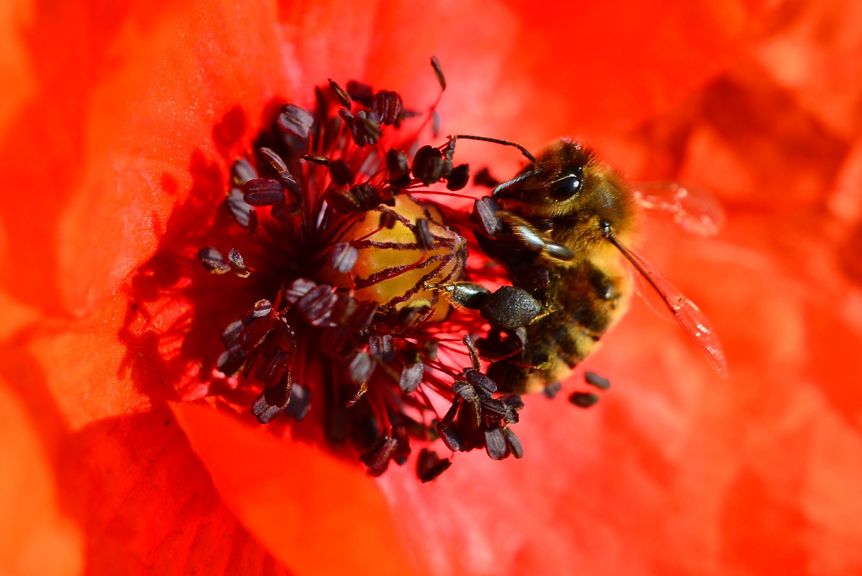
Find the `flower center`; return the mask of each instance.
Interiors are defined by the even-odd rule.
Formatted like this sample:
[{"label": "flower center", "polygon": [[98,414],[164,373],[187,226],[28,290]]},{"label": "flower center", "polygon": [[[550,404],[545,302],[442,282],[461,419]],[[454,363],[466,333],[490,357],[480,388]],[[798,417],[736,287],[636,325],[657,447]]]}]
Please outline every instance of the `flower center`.
[{"label": "flower center", "polygon": [[[206,269],[217,274],[231,273],[255,284],[261,297],[244,317],[231,323],[222,334],[225,349],[217,363],[218,371],[262,387],[250,410],[264,424],[283,414],[301,420],[312,409],[321,409],[330,440],[350,440],[360,448],[361,458],[372,474],[384,473],[390,462],[405,463],[414,440],[426,444],[438,439],[452,452],[484,448],[491,458],[520,457],[523,450],[512,428],[523,405],[518,394],[501,393],[488,368],[525,371],[544,369],[547,359],[534,360],[523,354],[526,324],[549,313],[524,287],[504,286],[493,292],[472,281],[479,279],[498,285],[512,282],[503,266],[493,266],[474,242],[475,215],[432,200],[454,195],[468,183],[469,167],[453,163],[455,139],[440,146],[420,145],[417,139],[436,112],[423,116],[406,109],[399,94],[352,82],[345,89],[333,83],[317,92],[317,107],[312,111],[293,105],[283,106],[270,128],[256,139],[253,159],[235,161],[226,205],[236,223],[247,230],[255,248],[249,259],[233,248],[224,255],[214,247],[201,248],[199,258]],[[452,462],[425,446],[417,459],[418,476],[426,482],[444,471]],[[523,391],[510,385],[505,392]],[[414,125],[406,137],[402,129]]]}]

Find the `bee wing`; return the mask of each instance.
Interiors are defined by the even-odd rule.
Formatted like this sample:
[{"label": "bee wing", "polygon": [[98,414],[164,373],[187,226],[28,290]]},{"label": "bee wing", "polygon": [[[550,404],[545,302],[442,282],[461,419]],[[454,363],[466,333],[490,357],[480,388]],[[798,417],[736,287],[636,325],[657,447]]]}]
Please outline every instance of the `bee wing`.
[{"label": "bee wing", "polygon": [[651,182],[638,184],[632,192],[637,203],[646,209],[662,212],[672,217],[675,222],[688,232],[703,236],[710,236],[716,234],[723,225],[725,217],[724,211],[721,205],[714,196],[700,189],[686,187],[674,182]]},{"label": "bee wing", "polygon": [[717,334],[705,314],[700,310],[696,304],[685,296],[660,274],[645,260],[637,254],[624,246],[612,235],[607,238],[616,246],[638,271],[650,286],[655,290],[675,319],[683,328],[688,336],[694,340],[705,353],[708,361],[714,370],[722,377],[727,377],[727,365],[723,349]]}]

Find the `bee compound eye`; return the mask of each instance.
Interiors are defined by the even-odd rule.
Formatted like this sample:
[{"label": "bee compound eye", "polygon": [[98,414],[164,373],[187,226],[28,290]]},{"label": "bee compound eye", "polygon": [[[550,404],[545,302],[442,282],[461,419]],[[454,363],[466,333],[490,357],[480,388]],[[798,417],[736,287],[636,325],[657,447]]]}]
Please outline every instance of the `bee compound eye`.
[{"label": "bee compound eye", "polygon": [[549,187],[551,196],[555,199],[560,200],[568,199],[576,195],[581,189],[583,185],[583,173],[579,172],[567,174],[551,182]]}]

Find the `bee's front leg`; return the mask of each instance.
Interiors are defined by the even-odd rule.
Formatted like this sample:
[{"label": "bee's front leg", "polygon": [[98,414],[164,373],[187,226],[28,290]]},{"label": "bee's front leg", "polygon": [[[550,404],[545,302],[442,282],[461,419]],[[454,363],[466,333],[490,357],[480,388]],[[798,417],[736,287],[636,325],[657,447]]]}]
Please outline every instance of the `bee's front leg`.
[{"label": "bee's front leg", "polygon": [[484,197],[476,201],[474,208],[474,215],[479,225],[479,232],[484,236],[505,246],[510,246],[535,253],[540,253],[555,260],[568,261],[574,259],[574,254],[568,247],[553,240],[528,221],[510,212],[503,210],[492,197]]}]

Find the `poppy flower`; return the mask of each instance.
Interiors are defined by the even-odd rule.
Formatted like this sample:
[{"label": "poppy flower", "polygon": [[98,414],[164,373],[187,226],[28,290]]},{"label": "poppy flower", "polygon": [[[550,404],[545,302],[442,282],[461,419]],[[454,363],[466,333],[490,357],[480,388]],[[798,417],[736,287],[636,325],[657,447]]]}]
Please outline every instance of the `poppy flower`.
[{"label": "poppy flower", "polygon": [[[543,8],[519,0],[414,9],[406,4],[188,2],[108,6],[20,2],[3,9],[0,118],[3,205],[0,209],[0,454],[0,567],[12,573],[429,573],[855,573],[862,564],[856,490],[862,473],[859,429],[862,326],[860,291],[862,133],[858,61],[862,30],[852,2],[777,4],[704,1],[655,6],[648,2]],[[430,484],[421,484],[412,467],[392,466],[378,479],[321,440],[320,423],[255,425],[253,417],[230,400],[257,393],[213,376],[223,326],[254,303],[255,295],[242,278],[202,276],[195,254],[214,237],[230,246],[232,219],[222,208],[234,160],[247,156],[259,134],[284,101],[311,108],[316,86],[353,79],[396,91],[416,106],[431,105],[438,85],[426,62],[433,53],[443,62],[449,86],[438,110],[446,131],[513,139],[533,151],[565,133],[590,143],[600,155],[637,181],[675,181],[713,194],[725,206],[726,226],[713,238],[691,237],[657,213],[645,216],[639,251],[712,319],[725,347],[730,377],[719,379],[672,322],[663,322],[640,299],[585,365],[615,383],[596,406],[584,412],[560,399],[528,398],[518,428],[525,457],[495,462],[476,452],[456,455],[452,467]],[[522,159],[510,149],[474,143],[457,151],[463,162],[514,175]]]}]

